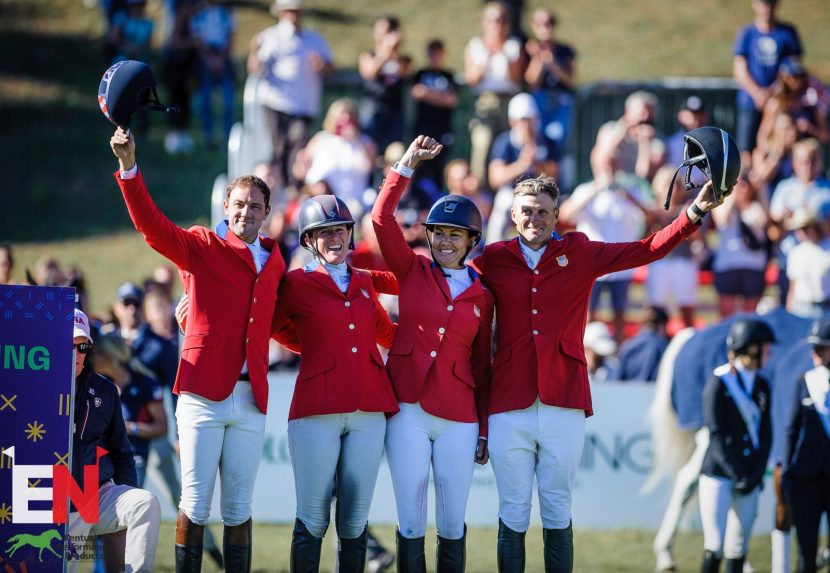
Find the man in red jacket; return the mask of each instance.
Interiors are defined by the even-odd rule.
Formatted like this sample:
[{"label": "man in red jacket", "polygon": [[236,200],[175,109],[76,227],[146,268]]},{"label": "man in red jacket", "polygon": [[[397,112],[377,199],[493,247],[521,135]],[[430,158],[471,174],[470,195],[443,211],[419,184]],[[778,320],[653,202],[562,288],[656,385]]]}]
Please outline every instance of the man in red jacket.
[{"label": "man in red jacket", "polygon": [[698,228],[702,216],[717,205],[713,197],[711,182],[702,188],[692,207],[661,231],[640,241],[627,243],[606,243],[590,241],[583,233],[572,232],[560,237],[554,230],[558,217],[559,190],[553,179],[545,176],[522,181],[515,186],[511,215],[520,237],[489,245],[473,263],[496,297],[498,346],[493,362],[489,415],[489,450],[499,494],[498,571],[524,571],[524,535],[529,526],[533,477],[537,480],[544,536],[546,572],[568,572],[573,568],[573,545],[571,519],[571,491],[582,451],[586,417],[593,415],[583,342],[589,298],[594,281],[606,273],[643,265],[663,257]]},{"label": "man in red jacket", "polygon": [[251,551],[251,510],[253,487],[262,449],[268,393],[267,374],[267,352],[278,287],[286,267],[273,241],[257,233],[269,212],[270,188],[258,177],[244,176],[229,183],[224,204],[227,219],[213,231],[198,226],[185,230],[174,225],[152,201],[135,160],[135,142],[129,133],[119,127],[109,143],[121,166],[115,176],[136,229],[142,233],[147,243],[188,274],[189,313],[174,390],[179,396],[176,414],[178,423],[182,473],[182,491],[176,530],[176,572],[200,572],[204,526],[208,518],[218,468],[221,479],[221,512],[224,525],[224,551],[226,571],[250,571]]}]

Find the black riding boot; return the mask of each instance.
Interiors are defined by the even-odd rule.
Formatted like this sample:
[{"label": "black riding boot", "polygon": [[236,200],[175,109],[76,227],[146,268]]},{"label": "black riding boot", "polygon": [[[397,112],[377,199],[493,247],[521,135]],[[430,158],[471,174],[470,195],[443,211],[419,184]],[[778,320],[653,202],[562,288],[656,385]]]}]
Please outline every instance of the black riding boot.
[{"label": "black riding boot", "polygon": [[368,534],[368,527],[365,527],[359,537],[352,539],[339,538],[338,551],[339,573],[363,573],[365,568],[366,561]]},{"label": "black riding boot", "polygon": [[453,540],[443,538],[438,535],[436,555],[436,573],[463,573],[465,569],[466,555],[466,526],[465,524],[463,536],[459,539]]},{"label": "black riding boot", "polygon": [[201,573],[203,546],[187,546],[175,545],[175,569],[176,573]]},{"label": "black riding boot", "polygon": [[545,569],[546,573],[571,573],[573,570],[573,536],[572,523],[567,528],[561,529],[543,529],[544,553]]},{"label": "black riding boot", "polygon": [[398,530],[396,534],[397,556],[397,573],[426,573],[426,568],[424,550],[425,537],[413,538],[405,538]]},{"label": "black riding boot", "polygon": [[499,519],[499,524],[497,550],[498,569],[499,573],[523,573],[525,568],[525,532],[518,532],[511,529]]},{"label": "black riding boot", "polygon": [[238,526],[227,526],[224,528],[223,543],[224,565],[226,573],[250,573],[251,569],[252,551],[252,521],[250,520]]},{"label": "black riding boot", "polygon": [[739,557],[741,558],[727,559],[725,561],[725,573],[743,573],[743,570],[745,561],[745,557]]},{"label": "black riding boot", "polygon": [[720,556],[711,551],[708,550],[704,551],[704,556],[701,571],[701,573],[719,573],[721,559]]},{"label": "black riding boot", "polygon": [[301,520],[297,517],[293,533],[290,561],[290,569],[291,573],[318,573],[319,569],[322,539],[312,535]]}]

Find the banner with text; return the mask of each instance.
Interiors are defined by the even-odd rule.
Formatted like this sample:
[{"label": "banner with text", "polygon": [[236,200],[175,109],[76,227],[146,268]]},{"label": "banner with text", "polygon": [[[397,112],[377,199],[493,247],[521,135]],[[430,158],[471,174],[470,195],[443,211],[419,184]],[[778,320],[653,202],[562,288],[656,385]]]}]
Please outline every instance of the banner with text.
[{"label": "banner with text", "polygon": [[52,523],[52,468],[57,465],[69,466],[71,391],[74,374],[72,338],[75,289],[69,288],[0,285],[0,556],[0,570],[8,572],[63,572],[65,526]]}]

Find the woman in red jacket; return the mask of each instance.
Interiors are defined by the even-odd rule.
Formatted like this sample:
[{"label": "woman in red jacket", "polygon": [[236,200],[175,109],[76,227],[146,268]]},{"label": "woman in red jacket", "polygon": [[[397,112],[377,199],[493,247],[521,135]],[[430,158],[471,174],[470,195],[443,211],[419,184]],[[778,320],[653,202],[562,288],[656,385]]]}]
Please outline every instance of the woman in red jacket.
[{"label": "woman in red jacket", "polygon": [[426,503],[429,472],[432,465],[436,497],[436,518],[438,533],[437,572],[463,571],[465,559],[465,512],[475,462],[486,463],[488,455],[486,446],[492,311],[492,295],[483,287],[476,273],[464,264],[465,258],[481,237],[482,216],[473,202],[462,196],[447,196],[434,203],[426,221],[426,233],[433,259],[416,255],[409,247],[395,219],[394,210],[416,167],[420,161],[435,158],[443,147],[432,138],[419,135],[387,176],[371,215],[383,256],[399,282],[399,327],[386,364],[401,410],[387,421],[386,450],[395,493],[398,518],[398,572],[425,572],[424,543],[427,511]]},{"label": "woman in red jacket", "polygon": [[341,572],[362,573],[365,565],[367,536],[367,519],[383,451],[387,415],[399,411],[377,344],[390,347],[395,334],[395,327],[379,303],[370,273],[350,268],[344,261],[353,244],[352,234],[354,223],[346,204],[332,195],[309,198],[300,208],[300,243],[314,254],[315,260],[305,267],[288,272],[280,287],[280,301],[272,323],[272,335],[294,350],[301,350],[302,359],[289,414],[288,437],[297,498],[297,513],[291,551],[291,572],[318,572],[322,539],[328,527],[332,494],[336,485],[338,500],[339,563]]}]

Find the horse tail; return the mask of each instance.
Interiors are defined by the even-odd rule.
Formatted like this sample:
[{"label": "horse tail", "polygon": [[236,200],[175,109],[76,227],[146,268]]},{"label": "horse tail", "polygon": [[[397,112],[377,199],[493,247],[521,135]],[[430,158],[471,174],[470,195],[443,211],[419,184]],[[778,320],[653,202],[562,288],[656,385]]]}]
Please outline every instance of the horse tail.
[{"label": "horse tail", "polygon": [[655,387],[655,395],[648,414],[651,427],[653,456],[650,474],[641,490],[644,493],[650,492],[662,479],[677,472],[689,458],[694,450],[694,432],[680,429],[671,399],[674,376],[674,368],[676,359],[687,342],[697,332],[692,328],[686,328],[675,334],[665,351],[659,365]]}]

